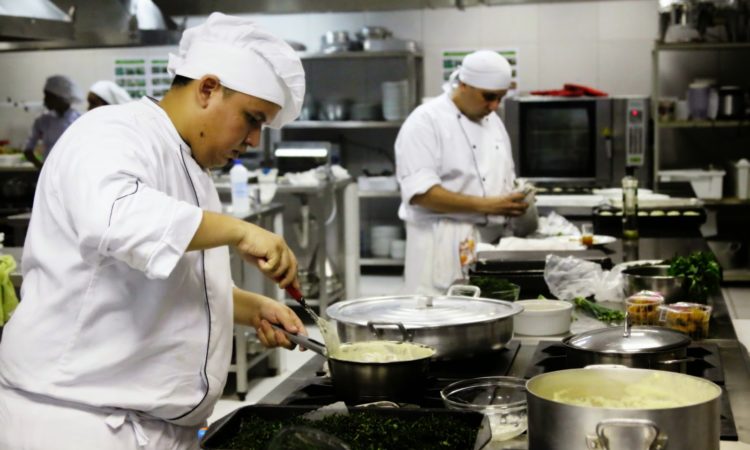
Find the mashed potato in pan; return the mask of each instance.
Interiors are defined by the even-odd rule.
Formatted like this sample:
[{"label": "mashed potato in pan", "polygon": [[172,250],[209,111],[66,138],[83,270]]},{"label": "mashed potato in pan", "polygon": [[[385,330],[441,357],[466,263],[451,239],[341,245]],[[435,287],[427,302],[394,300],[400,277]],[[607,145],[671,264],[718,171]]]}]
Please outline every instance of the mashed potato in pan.
[{"label": "mashed potato in pan", "polygon": [[543,390],[542,396],[553,401],[572,405],[616,409],[659,409],[674,408],[692,405],[708,401],[720,395],[720,389],[711,383],[678,374],[658,371],[628,382],[619,377],[610,377],[600,374],[598,381],[589,380],[585,382],[562,383],[550,381]]},{"label": "mashed potato in pan", "polygon": [[362,342],[350,343],[342,344],[336,352],[330,356],[334,359],[353,362],[372,363],[378,363],[408,361],[430,357],[434,355],[435,350],[429,347],[417,344],[406,342],[380,341],[364,341]]}]

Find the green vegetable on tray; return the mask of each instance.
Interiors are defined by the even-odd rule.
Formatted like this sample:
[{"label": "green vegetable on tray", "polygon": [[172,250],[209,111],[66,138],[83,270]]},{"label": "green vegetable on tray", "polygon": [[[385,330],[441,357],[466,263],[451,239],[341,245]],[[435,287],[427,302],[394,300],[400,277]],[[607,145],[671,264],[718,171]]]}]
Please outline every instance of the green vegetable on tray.
[{"label": "green vegetable on tray", "polygon": [[705,301],[708,297],[708,295],[718,289],[721,281],[721,268],[712,253],[696,251],[686,257],[676,256],[670,260],[665,261],[670,265],[667,273],[672,276],[680,276],[686,279],[688,294],[693,301]]},{"label": "green vegetable on tray", "polygon": [[582,309],[589,314],[601,321],[609,323],[613,323],[622,322],[625,318],[625,312],[605,307],[587,299],[582,297],[577,297],[573,299],[575,305]]},{"label": "green vegetable on tray", "polygon": [[346,415],[336,414],[314,421],[308,420],[300,416],[276,420],[269,420],[258,415],[251,415],[244,417],[237,433],[221,443],[219,448],[231,450],[265,450],[272,438],[284,428],[292,426],[313,428],[334,436],[346,443],[354,450],[365,450],[392,449],[429,450],[448,449],[452,450],[473,449],[477,438],[477,429],[452,417],[434,414],[428,414],[418,420],[406,420],[402,418],[386,416],[366,411],[356,411]]},{"label": "green vegetable on tray", "polygon": [[478,287],[480,290],[480,294],[482,297],[514,301],[518,295],[518,286],[510,282],[506,279],[489,276],[477,275],[479,276],[471,276],[469,280],[469,284]]}]

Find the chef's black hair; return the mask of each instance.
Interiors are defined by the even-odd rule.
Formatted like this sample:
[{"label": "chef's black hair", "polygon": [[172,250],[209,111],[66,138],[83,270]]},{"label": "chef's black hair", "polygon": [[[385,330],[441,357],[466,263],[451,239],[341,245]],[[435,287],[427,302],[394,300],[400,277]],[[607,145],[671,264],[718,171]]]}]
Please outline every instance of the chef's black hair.
[{"label": "chef's black hair", "polygon": [[190,83],[193,79],[180,75],[176,75],[172,81],[171,87],[180,87],[185,86]]}]

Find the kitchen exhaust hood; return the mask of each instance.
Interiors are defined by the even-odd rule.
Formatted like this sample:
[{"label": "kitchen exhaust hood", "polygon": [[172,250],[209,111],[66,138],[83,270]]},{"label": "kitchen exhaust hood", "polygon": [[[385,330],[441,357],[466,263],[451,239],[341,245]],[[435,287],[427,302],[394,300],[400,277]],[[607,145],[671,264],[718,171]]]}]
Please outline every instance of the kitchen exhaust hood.
[{"label": "kitchen exhaust hood", "polygon": [[0,0],[0,40],[62,39],[72,39],[74,35],[72,14],[66,13],[48,0]]},{"label": "kitchen exhaust hood", "polygon": [[[178,44],[185,24],[179,25],[167,15],[163,14],[159,7],[150,0],[0,0],[0,51],[48,49],[113,47],[123,46],[174,45]],[[7,28],[10,32],[6,31],[6,24],[14,24],[14,28]]]}]

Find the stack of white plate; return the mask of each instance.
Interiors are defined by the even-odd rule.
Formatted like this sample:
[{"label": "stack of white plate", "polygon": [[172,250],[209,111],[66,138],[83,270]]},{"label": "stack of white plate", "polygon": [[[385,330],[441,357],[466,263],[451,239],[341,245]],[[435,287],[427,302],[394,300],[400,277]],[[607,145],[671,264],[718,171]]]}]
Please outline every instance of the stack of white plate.
[{"label": "stack of white plate", "polygon": [[376,225],[371,228],[370,232],[371,252],[373,256],[380,257],[389,257],[391,249],[391,243],[395,240],[402,238],[402,227],[395,225]]},{"label": "stack of white plate", "polygon": [[407,80],[400,80],[402,81],[386,82],[382,83],[382,94],[383,98],[382,105],[384,118],[389,121],[402,120],[406,118],[409,112],[409,93]]}]

